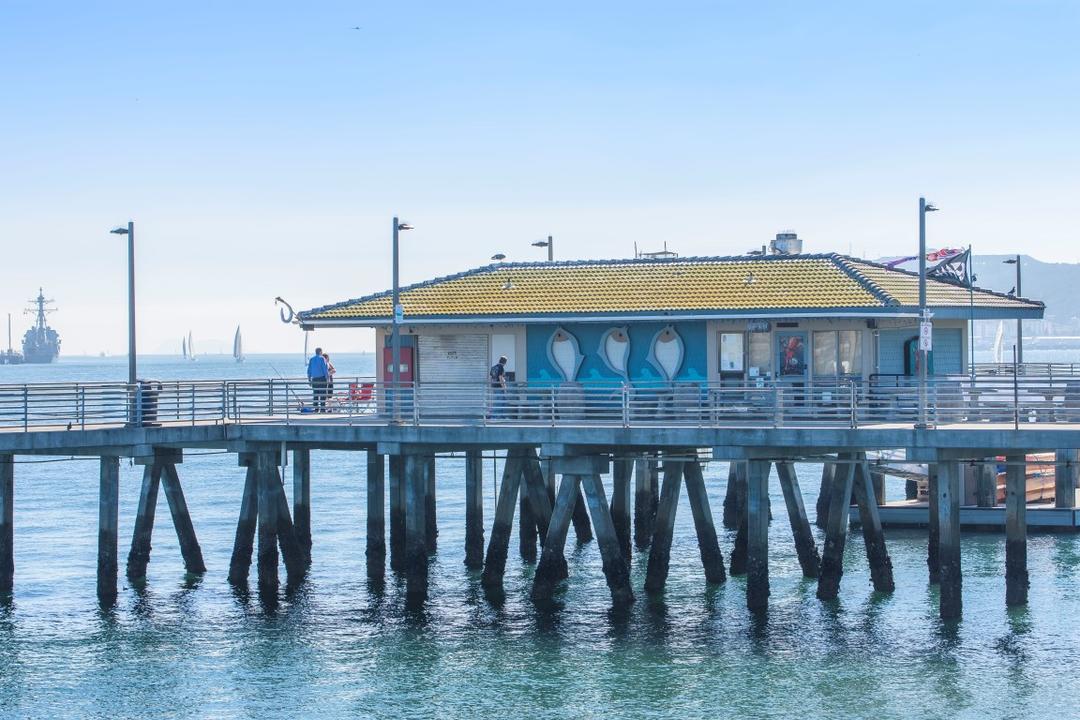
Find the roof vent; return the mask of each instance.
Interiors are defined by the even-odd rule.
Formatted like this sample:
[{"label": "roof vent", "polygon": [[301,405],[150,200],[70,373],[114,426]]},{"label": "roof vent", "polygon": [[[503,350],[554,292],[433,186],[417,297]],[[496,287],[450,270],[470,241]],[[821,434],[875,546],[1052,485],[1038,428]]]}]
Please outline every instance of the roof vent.
[{"label": "roof vent", "polygon": [[776,234],[775,239],[771,242],[770,247],[771,254],[776,255],[785,255],[800,254],[802,251],[802,240],[798,237],[796,232],[790,230],[782,232]]}]

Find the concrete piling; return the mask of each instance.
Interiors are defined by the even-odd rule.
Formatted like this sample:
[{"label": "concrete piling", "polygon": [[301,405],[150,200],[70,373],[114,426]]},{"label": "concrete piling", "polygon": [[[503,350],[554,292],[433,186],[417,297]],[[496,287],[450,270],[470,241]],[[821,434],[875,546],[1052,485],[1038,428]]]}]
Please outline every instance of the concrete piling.
[{"label": "concrete piling", "polygon": [[311,516],[310,449],[294,449],[292,453],[293,505],[293,515],[292,519],[296,537],[304,556],[305,562],[310,564],[311,558],[312,537],[311,532]]},{"label": "concrete piling", "polygon": [[482,585],[487,588],[501,588],[505,567],[515,507],[517,503],[522,473],[522,455],[517,449],[510,449],[506,457],[489,544],[482,574]]},{"label": "concrete piling", "polygon": [[582,544],[589,542],[593,539],[593,535],[586,502],[579,486],[572,517],[572,521],[577,543]]},{"label": "concrete piling", "polygon": [[405,565],[405,524],[406,520],[405,503],[404,457],[398,454],[389,456],[389,476],[390,566],[392,571],[401,573],[404,569]]},{"label": "concrete piling", "polygon": [[616,457],[613,464],[613,487],[610,510],[615,531],[619,541],[620,551],[625,562],[629,564],[631,556],[631,497],[630,484],[633,468],[633,460]]},{"label": "concrete piling", "polygon": [[635,487],[634,494],[634,541],[639,550],[647,547],[653,535],[652,488],[650,481],[649,460],[644,456],[636,460],[634,476]]},{"label": "concrete piling", "polygon": [[465,484],[465,546],[465,566],[470,569],[479,569],[483,567],[484,543],[483,508],[483,460],[480,450],[466,450]]},{"label": "concrete piling", "polygon": [[976,476],[976,506],[987,508],[994,507],[996,503],[996,494],[997,476],[994,457],[984,459],[976,464],[974,469]]},{"label": "concrete piling", "polygon": [[551,519],[552,507],[552,499],[549,495],[546,480],[543,474],[540,461],[536,451],[531,449],[523,451],[522,460],[522,483],[520,495],[529,499],[528,505],[533,525],[532,538],[539,538],[541,545],[545,541]]},{"label": "concrete piling", "polygon": [[144,581],[151,551],[151,545],[161,474],[161,464],[154,462],[144,466],[142,483],[130,550],[127,561],[126,574],[131,582]]},{"label": "concrete piling", "polygon": [[929,582],[935,584],[939,583],[941,577],[939,543],[940,534],[939,527],[939,497],[938,493],[939,477],[939,465],[929,463],[927,476],[928,492],[928,535],[927,540],[928,544],[927,559]]},{"label": "concrete piling", "polygon": [[273,454],[259,452],[256,456],[258,534],[257,563],[258,588],[260,597],[265,601],[273,601],[277,599],[278,585],[278,547],[277,506],[274,486],[277,482]]},{"label": "concrete piling", "polygon": [[600,475],[593,474],[581,477],[581,483],[585,491],[602,558],[603,570],[615,606],[627,606],[635,600],[630,584],[628,567],[623,559]]},{"label": "concrete piling", "polygon": [[537,526],[527,492],[519,492],[519,498],[518,521],[519,537],[519,553],[522,560],[527,563],[537,562]]},{"label": "concrete piling", "polygon": [[939,614],[942,619],[955,619],[960,617],[962,612],[962,600],[961,593],[962,585],[959,514],[962,491],[963,469],[960,463],[955,461],[939,463],[938,494],[939,555],[940,573],[940,601]]},{"label": "concrete piling", "polygon": [[247,467],[239,517],[236,530],[228,580],[234,586],[246,586],[252,557],[258,510],[258,471],[253,460]]},{"label": "concrete piling", "polygon": [[434,554],[437,549],[438,526],[437,519],[436,486],[436,457],[433,453],[425,458],[425,477],[426,483],[425,506],[425,544],[428,554]]},{"label": "concrete piling", "polygon": [[733,576],[746,575],[747,559],[748,528],[747,519],[747,463],[744,461],[732,462],[735,468],[736,504],[736,535],[731,555],[729,574]]},{"label": "concrete piling", "polygon": [[206,568],[176,468],[175,463],[163,463],[161,469],[161,482],[163,486],[187,572],[193,574],[201,574],[206,572]]},{"label": "concrete piling", "polygon": [[895,588],[891,559],[887,550],[879,512],[877,495],[874,491],[874,481],[869,465],[865,458],[865,454],[861,454],[856,468],[856,475],[854,479],[854,491],[859,511],[864,543],[874,589],[879,592],[893,592]]},{"label": "concrete piling", "polygon": [[1009,454],[1006,458],[1007,465],[1006,474],[1006,602],[1007,606],[1017,606],[1027,604],[1029,581],[1027,566],[1026,497],[1026,456],[1022,454]]},{"label": "concrete piling", "polygon": [[383,455],[370,448],[367,452],[366,473],[366,492],[367,508],[366,531],[366,548],[365,553],[368,578],[379,579],[384,576],[385,570],[386,541],[385,536],[385,461]]},{"label": "concrete piling", "polygon": [[825,540],[820,567],[817,596],[821,600],[828,601],[837,598],[841,578],[843,573],[843,556],[849,522],[850,500],[854,483],[855,467],[855,454],[841,454],[831,472],[831,481],[829,489],[829,506]]},{"label": "concrete piling", "polygon": [[747,496],[746,505],[747,527],[747,608],[753,612],[760,612],[767,609],[769,593],[768,552],[769,505],[768,500],[768,481],[771,462],[761,460],[752,460],[747,463]]},{"label": "concrete piling", "polygon": [[1076,497],[1077,479],[1080,474],[1080,458],[1076,449],[1060,449],[1055,452],[1055,508],[1070,508],[1075,505]]},{"label": "concrete piling", "polygon": [[306,574],[308,564],[301,544],[298,539],[292,519],[290,515],[287,497],[284,491],[283,482],[277,466],[273,465],[270,469],[274,499],[274,503],[277,515],[276,520],[279,547],[286,567],[287,577],[287,584],[290,588],[299,585],[303,580]]},{"label": "concrete piling", "polygon": [[563,475],[558,491],[547,533],[535,574],[533,587],[531,595],[534,601],[541,602],[551,601],[556,584],[567,576],[567,566],[564,554],[566,539],[581,479],[576,475]]},{"label": "concrete piling", "polygon": [[9,595],[13,589],[14,564],[13,555],[13,503],[14,457],[10,454],[0,454],[0,595]]},{"label": "concrete piling", "polygon": [[818,578],[821,560],[807,515],[803,498],[793,462],[789,461],[777,461],[776,467],[792,530],[796,552],[804,578]]},{"label": "concrete piling", "polygon": [[663,463],[663,484],[661,490],[653,537],[650,548],[645,584],[645,591],[656,592],[663,590],[668,575],[673,531],[683,475],[683,464],[681,460],[673,459],[665,459]]},{"label": "concrete piling", "polygon": [[815,512],[816,512],[815,525],[822,530],[827,528],[831,502],[831,489],[833,485],[836,467],[835,463],[826,461],[822,465],[822,472],[819,492],[816,503]]},{"label": "concrete piling", "polygon": [[97,594],[99,602],[103,607],[112,607],[117,599],[118,569],[118,527],[119,505],[119,456],[101,456],[100,461],[98,550],[97,559]]},{"label": "concrete piling", "polygon": [[737,463],[731,461],[728,465],[727,482],[723,504],[722,526],[728,529],[737,529],[739,520],[738,505],[738,483],[736,467]]},{"label": "concrete piling", "polygon": [[726,576],[722,554],[719,545],[701,465],[697,458],[696,451],[691,450],[689,459],[683,463],[683,477],[694,521],[700,555],[707,584],[719,584],[725,582]]},{"label": "concrete piling", "polygon": [[404,455],[403,466],[405,493],[405,556],[406,600],[408,605],[416,607],[427,599],[428,579],[428,560],[429,554],[425,536],[428,518],[427,502],[429,469],[427,457],[414,453]]}]

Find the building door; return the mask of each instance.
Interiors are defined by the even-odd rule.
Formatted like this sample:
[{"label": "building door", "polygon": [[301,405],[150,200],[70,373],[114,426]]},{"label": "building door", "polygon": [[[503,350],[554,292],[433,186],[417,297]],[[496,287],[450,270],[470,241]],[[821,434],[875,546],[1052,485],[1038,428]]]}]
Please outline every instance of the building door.
[{"label": "building door", "polygon": [[776,376],[778,381],[801,386],[807,381],[807,332],[790,332],[780,331],[775,334],[777,351],[776,360]]},{"label": "building door", "polygon": [[420,390],[418,408],[421,416],[456,415],[467,414],[480,415],[484,413],[489,365],[489,336],[484,334],[419,335],[417,367]]}]

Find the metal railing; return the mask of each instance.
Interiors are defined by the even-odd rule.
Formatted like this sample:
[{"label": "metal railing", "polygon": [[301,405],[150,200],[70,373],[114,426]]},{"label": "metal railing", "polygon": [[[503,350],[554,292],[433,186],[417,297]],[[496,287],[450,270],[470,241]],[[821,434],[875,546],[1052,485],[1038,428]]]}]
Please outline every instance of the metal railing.
[{"label": "metal railing", "polygon": [[[368,378],[337,378],[333,388],[314,387],[305,379],[146,382],[131,386],[125,383],[91,383],[0,385],[0,430],[69,430],[95,427],[233,423],[312,423],[440,425],[572,425],[740,427],[853,427],[915,423],[919,416],[917,383],[911,378],[888,377],[809,383],[629,383],[621,382],[512,384],[503,390],[484,383],[402,383],[397,387]],[[982,423],[1080,423],[1080,378],[1011,375],[938,378],[929,382],[927,416],[933,424]]]}]

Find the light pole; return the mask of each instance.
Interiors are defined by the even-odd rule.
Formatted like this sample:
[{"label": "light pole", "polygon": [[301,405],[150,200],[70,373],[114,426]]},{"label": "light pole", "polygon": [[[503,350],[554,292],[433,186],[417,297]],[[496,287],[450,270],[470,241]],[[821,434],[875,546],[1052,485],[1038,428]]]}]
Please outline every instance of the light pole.
[{"label": "light pole", "polygon": [[393,416],[394,423],[401,423],[399,396],[401,348],[400,325],[403,319],[403,309],[400,304],[399,293],[399,231],[409,230],[413,229],[411,225],[399,222],[396,215],[393,219],[392,263],[392,327],[391,341]]},{"label": "light pole", "polygon": [[[1022,297],[1021,257],[1018,253],[1015,258],[1004,260],[1003,263],[1016,266],[1015,296],[1016,298]],[[1017,364],[1023,364],[1022,325],[1022,319],[1017,318],[1017,349],[1016,358]]]},{"label": "light pole", "polygon": [[135,280],[134,247],[135,238],[134,223],[130,220],[126,228],[118,227],[110,231],[112,234],[127,235],[128,253],[128,379],[129,385],[135,386],[137,376],[136,353],[135,297]]},{"label": "light pole", "polygon": [[548,252],[548,261],[552,262],[554,258],[553,249],[553,237],[549,235],[546,240],[539,240],[532,243],[531,245],[535,247],[546,247]]},{"label": "light pole", "polygon": [[916,429],[924,429],[928,428],[927,415],[927,376],[928,352],[931,348],[932,336],[932,328],[927,332],[930,321],[926,297],[926,213],[939,210],[933,205],[926,202],[925,198],[919,197],[919,309],[920,325],[918,359],[918,382],[919,416]]}]

